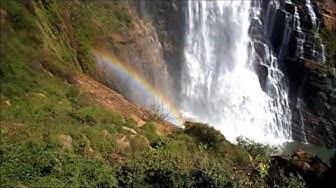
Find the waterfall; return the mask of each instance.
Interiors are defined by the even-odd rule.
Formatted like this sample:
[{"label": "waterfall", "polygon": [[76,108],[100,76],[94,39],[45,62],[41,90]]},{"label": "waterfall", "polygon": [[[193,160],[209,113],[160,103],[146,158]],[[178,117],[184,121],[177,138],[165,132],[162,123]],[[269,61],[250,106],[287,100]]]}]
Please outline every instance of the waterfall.
[{"label": "waterfall", "polygon": [[313,54],[313,56],[317,62],[321,63],[325,63],[326,59],[325,54],[325,48],[322,42],[322,40],[320,36],[319,37],[320,24],[310,0],[306,0],[305,3],[305,5],[308,11],[314,32],[314,36],[315,40],[317,40],[318,45],[314,47]]},{"label": "waterfall", "polygon": [[302,31],[300,20],[300,16],[299,14],[298,9],[295,5],[294,22],[295,28],[298,34],[297,45],[297,50],[295,55],[298,57],[303,57],[304,51],[304,47],[303,49],[305,41],[304,38],[305,37],[303,32]]},{"label": "waterfall", "polygon": [[309,15],[310,15],[311,21],[313,26],[316,27],[317,22],[317,18],[313,8],[311,4],[310,0],[306,0],[305,2],[305,6],[307,7]]},{"label": "waterfall", "polygon": [[[251,1],[205,1],[197,0],[188,2],[187,16],[186,41],[184,51],[185,60],[182,72],[182,87],[180,108],[185,117],[193,119],[197,121],[206,122],[222,132],[229,140],[234,141],[239,136],[247,137],[260,142],[277,143],[282,143],[290,139],[290,115],[286,90],[281,82],[283,75],[277,66],[277,60],[265,42],[252,40],[249,35],[249,29],[252,19],[258,17],[258,7],[251,7]],[[266,92],[261,89],[258,77],[254,70],[254,61],[256,54],[254,45],[261,42],[265,52],[265,59],[261,62],[268,70]]]}]

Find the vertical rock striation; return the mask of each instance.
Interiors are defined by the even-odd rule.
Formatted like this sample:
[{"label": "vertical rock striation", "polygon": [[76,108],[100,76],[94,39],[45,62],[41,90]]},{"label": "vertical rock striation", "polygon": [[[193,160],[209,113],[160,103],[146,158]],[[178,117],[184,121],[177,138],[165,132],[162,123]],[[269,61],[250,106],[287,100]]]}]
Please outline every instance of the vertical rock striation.
[{"label": "vertical rock striation", "polygon": [[[132,19],[130,28],[121,32],[116,32],[109,34],[109,38],[102,37],[102,39],[98,40],[98,51],[101,50],[109,54],[113,54],[114,61],[116,61],[136,73],[136,75],[129,75],[131,76],[140,77],[145,83],[150,85],[150,87],[155,88],[162,93],[168,98],[172,98],[171,86],[173,82],[168,70],[169,64],[166,63],[164,51],[164,47],[161,42],[159,35],[159,29],[148,19],[143,19],[134,8],[131,4],[127,4],[128,8],[125,10]],[[102,60],[102,57],[98,57],[97,60],[99,73],[102,81],[110,87],[116,90],[130,100],[134,102],[144,101],[143,94],[134,87],[133,79],[123,77],[112,68],[110,64],[114,62],[107,62]],[[145,99],[150,100],[154,99]]]},{"label": "vertical rock striation", "polygon": [[[254,38],[266,39],[265,43],[271,46],[273,54],[277,59],[282,71],[286,76],[286,80],[282,81],[288,83],[289,89],[290,105],[292,116],[292,137],[295,140],[331,147],[336,147],[336,80],[334,70],[335,67],[328,67],[326,60],[325,47],[322,42],[319,32],[324,27],[332,29],[334,24],[331,20],[333,15],[327,7],[321,5],[321,1],[317,2],[309,0],[278,0],[272,1],[266,0],[256,1],[253,6],[257,5],[261,6],[260,20],[261,24],[252,21],[250,33]],[[262,65],[257,64],[256,68],[259,73],[259,77],[262,87],[267,79],[268,72]],[[258,57],[262,57],[266,54],[259,46]]]},{"label": "vertical rock striation", "polygon": [[142,19],[146,19],[151,21],[155,27],[162,46],[164,58],[166,62],[169,73],[174,82],[173,89],[176,90],[172,92],[176,94],[175,98],[179,98],[178,94],[181,89],[180,81],[181,79],[181,73],[183,58],[184,32],[185,24],[186,26],[185,10],[187,1],[172,0],[166,1],[156,1],[136,0],[132,2],[138,13]]}]

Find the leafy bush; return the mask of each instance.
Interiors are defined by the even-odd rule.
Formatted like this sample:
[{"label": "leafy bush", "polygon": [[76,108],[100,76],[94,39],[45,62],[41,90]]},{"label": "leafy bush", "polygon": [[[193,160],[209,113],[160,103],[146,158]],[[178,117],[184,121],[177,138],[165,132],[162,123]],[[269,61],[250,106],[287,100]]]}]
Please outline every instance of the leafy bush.
[{"label": "leafy bush", "polygon": [[142,160],[133,160],[129,161],[118,170],[118,175],[119,186],[126,187],[132,187],[136,186],[143,187],[232,187],[233,183],[228,180],[228,176],[226,170],[218,163],[214,163],[208,167],[203,169],[195,169],[183,170],[176,157],[175,154],[163,149],[159,150],[148,150],[142,153]]},{"label": "leafy bush", "polygon": [[266,144],[257,143],[251,140],[242,138],[243,137],[239,137],[238,139],[237,137],[238,146],[243,148],[247,150],[248,152],[253,158],[257,163],[257,170],[261,178],[266,178],[269,174],[270,165],[271,161],[271,155],[275,153],[276,152],[276,148]]},{"label": "leafy bush", "polygon": [[117,185],[114,169],[110,166],[106,164],[76,155],[66,154],[61,151],[59,146],[46,143],[28,143],[19,145],[6,142],[1,144],[0,151],[1,166],[0,171],[1,177],[0,181],[2,186],[10,186],[19,185],[19,184],[31,187],[51,187],[55,186],[74,187],[78,187],[82,186],[89,187],[113,187]]},{"label": "leafy bush", "polygon": [[215,163],[207,169],[205,170],[196,170],[192,172],[191,173],[191,177],[194,182],[192,182],[193,185],[191,186],[200,187],[224,187],[222,188],[229,187],[227,188],[233,187],[233,183],[228,180],[228,176],[224,170],[220,165]]},{"label": "leafy bush", "polygon": [[77,122],[90,125],[105,124],[111,125],[119,127],[124,126],[130,127],[134,127],[135,122],[131,119],[125,118],[113,112],[102,107],[92,105],[88,105],[83,107],[82,107],[75,110],[70,115],[77,120]]},{"label": "leafy bush", "polygon": [[[181,181],[178,179],[183,177],[179,168],[177,160],[175,160],[174,154],[160,150],[147,150],[140,152],[138,157],[134,159],[130,160],[124,165],[122,166],[118,172],[119,185],[123,187],[132,187],[136,186],[153,187],[161,187],[159,186],[168,187],[182,187],[180,186],[173,185]],[[186,181],[182,181],[182,183]]]},{"label": "leafy bush", "polygon": [[188,123],[188,121],[185,125],[186,127],[185,132],[190,135],[192,136],[202,144],[205,145],[211,149],[216,150],[220,148],[221,148],[222,144],[226,141],[224,136],[218,131],[213,128],[208,126],[204,124],[198,123]]},{"label": "leafy bush", "polygon": [[271,184],[273,187],[278,188],[282,188],[286,187],[287,188],[305,188],[306,186],[305,182],[301,176],[299,175],[295,175],[291,173],[288,175],[286,175],[282,172],[280,172],[280,177],[276,179],[273,179],[273,182]]},{"label": "leafy bush", "polygon": [[235,146],[226,140],[224,136],[218,131],[211,127],[207,125],[199,123],[194,123],[188,122],[186,125],[185,133],[192,136],[193,137],[202,145],[208,150],[212,152],[215,155],[219,155],[217,156],[221,157],[225,156],[229,161],[234,162],[239,165],[244,166],[250,161],[248,153],[243,149]]},{"label": "leafy bush", "polygon": [[258,165],[258,169],[259,175],[263,178],[264,178],[268,175],[270,166],[269,165],[268,163],[264,163],[260,162]]},{"label": "leafy bush", "polygon": [[23,30],[36,28],[36,26],[33,18],[31,13],[27,8],[22,2],[22,1],[17,0],[13,0],[11,1],[2,1],[0,7],[1,5],[1,9],[7,10],[9,12],[7,12],[9,16],[10,21],[14,29],[19,31]]},{"label": "leafy bush", "polygon": [[277,150],[277,148],[266,144],[257,143],[252,140],[241,138],[243,137],[239,137],[238,139],[237,137],[238,146],[243,148],[246,149],[253,158],[258,161],[265,162],[269,162],[271,155],[275,153]]},{"label": "leafy bush", "polygon": [[159,137],[156,133],[156,129],[155,125],[151,122],[148,122],[144,124],[141,129],[141,133],[149,140],[149,142],[152,147],[156,147],[159,143],[160,142]]}]

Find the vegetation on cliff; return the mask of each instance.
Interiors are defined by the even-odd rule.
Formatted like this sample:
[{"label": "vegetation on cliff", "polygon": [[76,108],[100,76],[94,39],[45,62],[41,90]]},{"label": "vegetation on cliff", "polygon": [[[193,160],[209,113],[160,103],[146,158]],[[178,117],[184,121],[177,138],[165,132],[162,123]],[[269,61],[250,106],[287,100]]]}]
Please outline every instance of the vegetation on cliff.
[{"label": "vegetation on cliff", "polygon": [[[260,187],[267,186],[271,158],[268,147],[242,140],[238,146],[231,144],[218,131],[204,124],[186,123],[186,130],[174,130],[168,135],[157,130],[161,122],[146,121],[144,125],[139,126],[135,120],[112,111],[95,103],[92,96],[72,83],[72,76],[86,74],[96,77],[93,58],[91,52],[92,46],[110,31],[119,32],[130,27],[131,20],[127,13],[127,6],[119,1],[51,1],[14,1],[1,1],[1,65],[0,74],[1,78],[0,151],[0,185],[4,187],[170,187]],[[282,178],[280,186],[293,185],[303,185],[302,179],[296,174]]]},{"label": "vegetation on cliff", "polygon": [[326,57],[327,65],[328,67],[336,69],[336,31],[329,31],[325,29],[321,32],[322,39],[326,49]]}]

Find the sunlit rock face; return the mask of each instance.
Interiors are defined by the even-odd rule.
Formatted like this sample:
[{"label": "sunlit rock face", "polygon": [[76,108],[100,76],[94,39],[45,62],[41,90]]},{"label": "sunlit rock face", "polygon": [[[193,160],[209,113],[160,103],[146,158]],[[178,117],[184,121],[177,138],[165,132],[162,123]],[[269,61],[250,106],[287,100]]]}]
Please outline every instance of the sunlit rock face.
[{"label": "sunlit rock face", "polygon": [[316,4],[318,9],[322,16],[323,26],[324,24],[325,28],[329,30],[330,31],[336,31],[336,1],[332,0],[316,0]]},{"label": "sunlit rock face", "polygon": [[[132,21],[132,25],[129,30],[119,33],[112,33],[109,41],[101,42],[106,45],[104,46],[97,45],[96,49],[98,53],[95,53],[98,71],[101,81],[118,92],[129,100],[133,102],[149,109],[156,105],[163,105],[172,108],[173,104],[170,104],[173,98],[172,91],[173,83],[167,68],[167,63],[163,52],[163,48],[159,38],[157,29],[151,21],[147,19],[143,19],[137,14],[135,10],[131,8]],[[160,110],[168,113],[169,109],[164,108]]]},{"label": "sunlit rock face", "polygon": [[172,89],[175,100],[179,98],[178,94],[181,89],[181,81],[180,83],[182,72],[182,63],[184,58],[183,51],[184,44],[185,38],[186,16],[185,11],[187,7],[187,1],[174,0],[164,1],[133,0],[132,3],[135,8],[142,19],[151,20],[152,24],[156,27],[157,34],[159,38],[162,47],[164,59],[166,63],[169,74],[173,82]]}]

